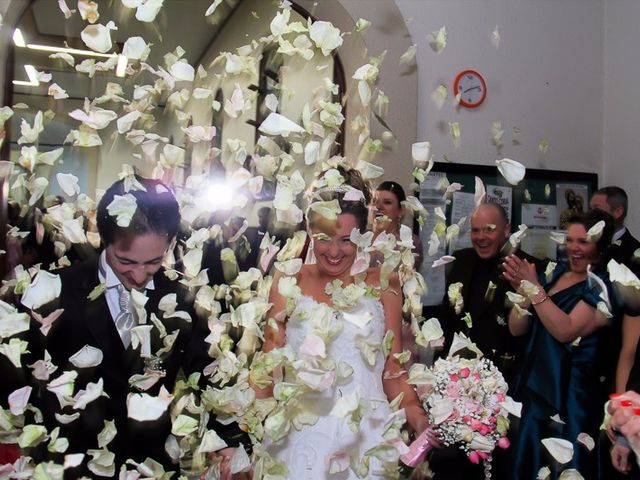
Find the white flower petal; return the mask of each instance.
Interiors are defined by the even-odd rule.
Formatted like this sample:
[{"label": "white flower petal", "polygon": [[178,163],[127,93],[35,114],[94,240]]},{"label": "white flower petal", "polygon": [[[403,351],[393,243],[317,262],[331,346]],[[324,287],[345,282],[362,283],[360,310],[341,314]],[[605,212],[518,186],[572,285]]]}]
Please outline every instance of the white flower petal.
[{"label": "white flower petal", "polygon": [[85,389],[79,390],[73,398],[74,402],[73,405],[73,409],[84,410],[88,404],[96,400],[100,397],[105,395],[103,390],[104,386],[102,377],[96,383],[90,382],[87,384]]},{"label": "white flower petal", "polygon": [[494,30],[491,35],[491,42],[493,46],[497,49],[499,48],[501,39],[500,33],[497,24]]},{"label": "white flower petal", "polygon": [[595,441],[589,434],[582,432],[578,435],[577,439],[577,443],[578,442],[582,444],[586,447],[588,451],[592,451],[593,450],[595,446]]},{"label": "white flower petal", "polygon": [[57,173],[56,176],[57,181],[62,191],[67,195],[71,197],[76,195],[80,193],[80,188],[78,184],[79,179],[75,175],[68,173]]},{"label": "white flower petal", "polygon": [[573,444],[566,440],[559,438],[546,438],[541,440],[541,442],[553,457],[557,461],[561,464],[565,464],[571,461],[573,457]]},{"label": "white flower petal", "polygon": [[302,127],[280,114],[272,112],[262,123],[259,128],[259,131],[268,135],[280,135],[287,138],[291,133],[303,133],[306,131]]},{"label": "white flower petal", "polygon": [[117,225],[124,228],[128,227],[134,214],[135,214],[137,207],[137,203],[135,197],[129,193],[122,196],[115,195],[113,200],[107,207],[108,212],[111,216],[115,216],[116,218]]},{"label": "white flower petal", "polygon": [[49,86],[48,91],[48,95],[53,97],[56,100],[68,98],[69,96],[65,90],[61,88],[58,84],[54,83]]},{"label": "white flower petal", "polygon": [[87,237],[86,237],[83,225],[84,217],[79,217],[75,219],[67,220],[63,221],[62,226],[62,232],[66,239],[73,244],[83,244],[88,242]]},{"label": "white flower petal", "polygon": [[402,64],[408,64],[409,62],[413,61],[416,55],[417,48],[417,44],[413,44],[408,47],[408,49],[401,55],[399,63]]},{"label": "white flower petal", "polygon": [[213,430],[207,430],[204,434],[196,452],[197,453],[204,453],[213,452],[219,450],[228,446],[226,442]]},{"label": "white flower petal", "polygon": [[92,50],[102,53],[108,52],[112,47],[112,43],[110,35],[111,31],[108,27],[101,24],[88,25],[81,33],[81,37],[84,43]]},{"label": "white flower petal", "polygon": [[128,113],[121,117],[117,121],[117,128],[119,133],[123,134],[131,130],[133,123],[141,117],[141,112],[137,110]]},{"label": "white flower petal", "polygon": [[208,7],[205,13],[205,16],[208,16],[213,14],[217,8],[222,2],[222,0],[214,0],[212,4]]},{"label": "white flower petal", "polygon": [[455,261],[456,258],[452,256],[446,255],[444,255],[438,259],[433,262],[432,267],[433,268],[437,268],[437,267],[445,265],[454,261]]},{"label": "white flower petal", "polygon": [[142,22],[149,23],[154,21],[160,10],[163,4],[163,0],[146,0],[139,5],[136,10],[136,19]]},{"label": "white flower petal", "polygon": [[600,220],[587,231],[587,239],[593,242],[597,242],[601,238],[603,230],[606,224],[603,220]]},{"label": "white flower petal", "polygon": [[32,389],[30,386],[26,386],[12,392],[8,397],[8,401],[10,410],[13,415],[22,415],[25,411],[28,404]]},{"label": "white flower petal", "polygon": [[279,101],[277,97],[273,94],[268,94],[265,98],[265,106],[272,112],[276,112],[278,107]]},{"label": "white flower petal", "polygon": [[427,38],[431,47],[436,53],[440,53],[446,46],[447,42],[447,37],[446,26],[442,26],[440,29],[432,32],[427,36]]},{"label": "white flower petal", "polygon": [[77,10],[70,10],[66,3],[66,0],[58,0],[58,5],[60,9],[64,15],[65,19],[69,19],[76,11]]},{"label": "white flower petal", "polygon": [[423,324],[421,328],[421,332],[427,342],[435,341],[441,338],[444,334],[442,329],[440,323],[437,318],[430,318]]},{"label": "white flower petal", "polygon": [[68,359],[76,368],[88,368],[97,366],[101,364],[103,359],[103,354],[101,350],[97,348],[93,347],[89,345],[86,345]]},{"label": "white flower petal", "polygon": [[21,300],[21,304],[30,309],[35,310],[44,305],[58,298],[61,291],[61,281],[59,275],[52,274],[41,269],[36,275],[31,283],[27,288],[24,293]]},{"label": "white flower petal", "polygon": [[138,36],[134,36],[127,39],[124,45],[122,54],[129,59],[134,60],[146,61],[148,56],[150,52],[150,45],[146,43],[142,37]]},{"label": "white flower petal", "polygon": [[178,81],[185,81],[192,82],[195,77],[195,70],[190,64],[183,60],[179,60],[169,67],[169,71],[174,78]]},{"label": "white flower petal", "polygon": [[526,170],[524,166],[520,163],[514,160],[506,158],[502,158],[504,159],[496,160],[496,164],[499,171],[506,180],[512,185],[516,185],[524,178]]},{"label": "white flower petal", "polygon": [[174,397],[162,386],[159,394],[156,398],[145,393],[139,394],[130,393],[127,398],[127,403],[128,417],[140,421],[151,421],[156,420],[162,416],[167,409]]},{"label": "white flower petal", "polygon": [[326,56],[331,54],[333,50],[341,46],[343,42],[343,40],[339,29],[335,28],[330,22],[322,21],[315,21],[309,29],[309,35],[311,39],[322,52]]}]

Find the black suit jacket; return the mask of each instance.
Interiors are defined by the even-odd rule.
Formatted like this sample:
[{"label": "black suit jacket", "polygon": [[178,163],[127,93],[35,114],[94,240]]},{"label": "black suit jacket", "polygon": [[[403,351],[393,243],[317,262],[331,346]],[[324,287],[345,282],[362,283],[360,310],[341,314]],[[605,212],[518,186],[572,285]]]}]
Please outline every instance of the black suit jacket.
[{"label": "black suit jacket", "polygon": [[640,266],[637,261],[634,261],[634,254],[636,250],[640,248],[640,242],[626,229],[624,234],[620,237],[619,242],[612,250],[611,257],[619,263],[624,264],[631,269],[637,274],[640,269]]},{"label": "black suit jacket", "polygon": [[[513,337],[510,333],[507,325],[509,309],[505,304],[507,291],[512,291],[511,285],[500,277],[499,262],[495,261],[487,277],[496,287],[492,294],[477,298],[472,296],[470,292],[476,271],[479,267],[480,259],[473,248],[466,248],[452,253],[456,260],[448,265],[445,294],[439,316],[446,340],[444,353],[446,354],[455,332],[462,332],[469,336],[486,356],[494,361],[502,371],[507,381],[513,380],[516,364],[524,349],[525,338]],[[448,293],[449,285],[462,281],[462,294],[464,305],[461,313],[457,314],[450,304]],[[517,255],[535,264],[539,273],[542,262],[518,250]],[[472,317],[472,327],[468,328],[462,319],[471,306],[476,313]],[[486,293],[488,283],[479,288]]]},{"label": "black suit jacket", "polygon": [[[162,463],[167,470],[177,470],[164,450],[164,443],[172,428],[168,410],[158,420],[141,422],[127,418],[126,398],[129,393],[143,393],[129,386],[129,378],[135,374],[143,374],[146,361],[140,357],[139,352],[124,348],[114,323],[104,293],[94,300],[89,300],[88,296],[99,283],[98,262],[95,258],[60,271],[62,287],[58,308],[64,308],[64,312],[54,325],[46,338],[38,332],[32,332],[32,350],[37,356],[34,360],[43,358],[42,348],[46,348],[58,369],[50,378],[55,378],[64,371],[78,371],[74,392],[84,389],[89,382],[95,383],[102,377],[108,398],[102,397],[88,404],[77,420],[61,427],[61,435],[69,439],[70,447],[67,453],[77,453],[98,447],[96,436],[104,427],[104,420],[114,420],[118,433],[107,448],[115,454],[118,468],[128,457],[140,462],[150,457]],[[147,323],[151,324],[151,312],[161,319],[158,303],[168,293],[178,293],[178,309],[191,313],[192,323],[175,318],[161,320],[168,334],[179,331],[173,348],[162,357],[162,365],[167,374],[144,393],[157,397],[162,386],[172,393],[180,367],[188,374],[202,369],[213,360],[207,356],[207,347],[204,340],[208,330],[205,322],[199,320],[192,310],[184,289],[176,282],[169,281],[162,268],[154,277],[154,290],[147,290]],[[56,397],[45,389],[46,385],[43,381],[37,387],[38,402],[43,411],[45,422],[49,427],[61,425],[55,420],[55,413],[73,414],[79,411],[69,407],[61,408]],[[83,369],[75,368],[68,359],[86,345],[102,350],[103,360],[99,366]],[[151,335],[151,353],[157,352],[164,345],[157,328],[153,328]],[[231,445],[238,445],[237,441],[227,441]]]}]

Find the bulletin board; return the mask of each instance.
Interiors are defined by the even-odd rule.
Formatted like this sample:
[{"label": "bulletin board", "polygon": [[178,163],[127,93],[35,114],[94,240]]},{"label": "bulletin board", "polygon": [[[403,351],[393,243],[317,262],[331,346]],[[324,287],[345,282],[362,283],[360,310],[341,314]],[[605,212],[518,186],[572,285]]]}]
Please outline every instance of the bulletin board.
[{"label": "bulletin board", "polygon": [[[583,212],[588,209],[589,199],[598,187],[598,176],[594,173],[574,172],[553,170],[533,169],[527,168],[525,178],[516,186],[510,185],[498,171],[497,167],[454,163],[436,162],[431,173],[444,173],[451,184],[455,182],[463,185],[461,192],[474,194],[475,185],[475,176],[479,177],[485,184],[511,189],[512,196],[511,201],[513,206],[511,219],[512,231],[522,222],[522,206],[528,204],[535,204],[556,206],[559,214],[567,207],[566,193],[569,189],[574,191],[574,196],[581,198]],[[451,219],[451,204],[447,211],[447,219]],[[524,195],[527,190],[529,195]]]},{"label": "bulletin board", "polygon": [[[499,172],[497,167],[465,164],[436,162],[426,180],[420,184],[420,191],[415,193],[428,212],[426,223],[420,232],[425,258],[420,271],[430,284],[431,291],[423,301],[428,306],[442,299],[444,283],[443,269],[431,269],[433,260],[459,249],[471,246],[469,231],[470,227],[469,216],[474,207],[475,177],[481,178],[487,192],[486,201],[500,203],[505,209],[510,219],[512,231],[516,231],[521,223],[528,226],[527,234],[521,245],[523,251],[540,258],[556,258],[557,244],[550,240],[550,231],[563,231],[567,219],[571,214],[588,210],[590,196],[598,189],[598,175],[593,173],[535,169],[527,169],[525,177],[517,186],[510,185]],[[460,234],[456,239],[448,243],[443,242],[433,255],[428,256],[430,236],[437,219],[436,210],[439,206],[447,217],[447,225],[460,223]],[[444,187],[458,182],[462,187],[448,196],[447,202],[443,199]]]}]

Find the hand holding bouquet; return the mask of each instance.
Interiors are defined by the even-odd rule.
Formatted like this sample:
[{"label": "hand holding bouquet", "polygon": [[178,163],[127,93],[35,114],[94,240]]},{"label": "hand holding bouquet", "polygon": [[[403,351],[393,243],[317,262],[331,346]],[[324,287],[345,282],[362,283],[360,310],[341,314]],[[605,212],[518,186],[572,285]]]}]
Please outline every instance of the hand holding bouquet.
[{"label": "hand holding bouquet", "polygon": [[[510,445],[506,436],[509,426],[508,414],[520,415],[521,406],[507,396],[508,386],[500,372],[490,360],[483,357],[481,351],[463,335],[456,335],[447,359],[438,359],[431,368],[420,364],[414,364],[409,373],[409,382],[416,386],[417,392],[429,417],[432,429],[446,446],[457,445],[466,452],[470,461],[478,464],[481,460],[490,461],[491,453],[496,446],[506,448]],[[410,452],[400,457],[403,462],[412,467],[422,462],[431,447],[424,431],[410,446]],[[461,349],[471,352],[476,358],[464,358],[460,356]]]}]

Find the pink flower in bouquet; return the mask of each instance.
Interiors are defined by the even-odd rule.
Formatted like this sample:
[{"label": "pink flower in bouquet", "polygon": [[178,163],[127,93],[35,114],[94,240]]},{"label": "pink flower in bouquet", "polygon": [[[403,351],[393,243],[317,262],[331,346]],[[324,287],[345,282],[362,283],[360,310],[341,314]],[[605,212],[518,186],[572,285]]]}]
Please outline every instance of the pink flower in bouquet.
[{"label": "pink flower in bouquet", "polygon": [[506,395],[503,393],[500,392],[495,394],[496,400],[498,402],[504,402],[506,398]]},{"label": "pink flower in bouquet", "polygon": [[483,424],[479,420],[475,419],[472,419],[470,424],[471,428],[475,431],[479,431],[481,428]]},{"label": "pink flower in bouquet", "polygon": [[483,436],[485,436],[493,430],[487,425],[483,424],[480,428],[479,431]]},{"label": "pink flower in bouquet", "polygon": [[450,380],[454,382],[455,382],[459,381],[459,379],[458,375],[454,373],[450,375]]},{"label": "pink flower in bouquet", "polygon": [[470,376],[471,370],[467,367],[465,367],[460,370],[460,375],[463,377],[461,378],[466,378]]},{"label": "pink flower in bouquet", "polygon": [[461,395],[463,391],[463,386],[458,382],[454,382],[456,383],[450,383],[447,385],[446,392],[447,396],[453,398],[459,398]]},{"label": "pink flower in bouquet", "polygon": [[480,457],[478,453],[479,452],[473,451],[468,454],[468,456],[469,460],[473,463],[475,464],[479,464],[480,462]]},{"label": "pink flower in bouquet", "polygon": [[508,438],[507,437],[503,437],[498,440],[498,446],[503,449],[507,449],[510,445],[510,442]]},{"label": "pink flower in bouquet", "polygon": [[489,458],[489,454],[488,452],[478,451],[478,455],[481,459],[486,460]]},{"label": "pink flower in bouquet", "polygon": [[481,377],[479,373],[475,372],[474,372],[472,376],[472,378],[476,381],[480,381]]}]

